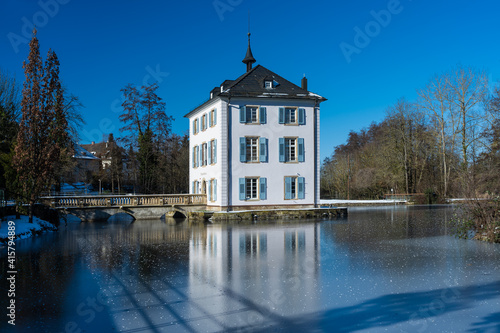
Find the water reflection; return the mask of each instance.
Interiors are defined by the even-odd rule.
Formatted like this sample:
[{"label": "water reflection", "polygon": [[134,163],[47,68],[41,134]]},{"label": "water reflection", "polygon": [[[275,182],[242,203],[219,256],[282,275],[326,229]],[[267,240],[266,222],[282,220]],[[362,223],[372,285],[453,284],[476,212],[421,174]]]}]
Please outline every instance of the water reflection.
[{"label": "water reflection", "polygon": [[[18,333],[36,327],[38,332],[62,332],[71,328],[75,331],[168,332],[184,331],[197,332],[245,330],[266,331],[281,327],[289,331],[299,327],[303,331],[324,330],[353,331],[358,321],[362,328],[373,330],[396,324],[398,330],[413,330],[409,318],[417,308],[412,302],[421,307],[431,304],[437,291],[450,289],[467,292],[474,299],[485,294],[472,291],[470,285],[488,285],[488,294],[483,303],[491,307],[500,302],[500,296],[491,291],[498,286],[500,250],[498,246],[454,239],[447,235],[447,221],[452,213],[451,207],[407,207],[353,208],[346,219],[299,222],[283,221],[253,224],[222,224],[208,225],[170,220],[133,222],[117,219],[104,223],[71,224],[58,232],[18,243],[19,293]],[[458,298],[441,314],[467,310]],[[489,310],[490,316],[482,319],[488,326],[496,315]],[[1,260],[1,273],[6,273],[5,260]],[[391,313],[379,318],[382,309],[386,309]],[[6,299],[1,298],[0,306],[6,306]],[[0,329],[13,329],[1,323]],[[6,289],[3,278],[0,287]]]}]

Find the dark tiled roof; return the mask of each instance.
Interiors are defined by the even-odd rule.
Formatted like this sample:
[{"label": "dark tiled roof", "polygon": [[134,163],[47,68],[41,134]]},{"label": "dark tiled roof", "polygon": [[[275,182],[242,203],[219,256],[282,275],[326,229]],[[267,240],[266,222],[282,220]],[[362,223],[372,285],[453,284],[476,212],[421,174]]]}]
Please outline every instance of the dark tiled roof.
[{"label": "dark tiled roof", "polygon": [[[249,72],[242,75],[223,91],[219,96],[244,97],[265,97],[286,98],[317,99],[323,101],[327,99],[309,92],[294,84],[275,73],[260,65],[258,65]],[[265,88],[264,81],[273,79],[275,82],[273,88]]]},{"label": "dark tiled roof", "polygon": [[77,144],[75,144],[74,147],[74,151],[73,158],[80,159],[89,159],[91,160],[96,159],[94,160],[99,160],[99,158],[95,156],[81,146]]},{"label": "dark tiled roof", "polygon": [[82,148],[90,152],[95,152],[97,157],[103,159],[109,159],[111,156],[111,150],[113,145],[116,145],[123,155],[127,155],[126,154],[125,150],[114,142],[99,142],[101,143],[83,144],[81,146]]},{"label": "dark tiled roof", "polygon": [[[309,99],[321,101],[325,101],[326,98],[303,89],[264,67],[259,64],[251,70],[233,81],[229,80],[224,81],[223,85],[223,91],[219,93],[215,94],[211,98],[184,116],[188,118],[190,114],[206,104],[214,98],[221,97],[245,97],[268,98],[297,99]],[[273,80],[273,88],[265,88],[264,81]]]}]

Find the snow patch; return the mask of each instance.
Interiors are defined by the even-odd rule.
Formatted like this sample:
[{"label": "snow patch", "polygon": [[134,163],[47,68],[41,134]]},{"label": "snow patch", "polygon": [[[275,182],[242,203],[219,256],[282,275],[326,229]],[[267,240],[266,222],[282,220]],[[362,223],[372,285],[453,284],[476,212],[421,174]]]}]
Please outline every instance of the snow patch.
[{"label": "snow patch", "polygon": [[319,201],[321,205],[342,204],[376,204],[381,203],[379,204],[386,203],[399,203],[406,202],[406,200],[339,200],[335,199],[331,200],[323,200],[323,199]]},{"label": "snow patch", "polygon": [[58,229],[55,226],[48,222],[40,219],[36,217],[33,217],[33,223],[29,223],[29,217],[22,215],[20,219],[15,219],[15,216],[7,216],[6,221],[2,221],[0,224],[0,243],[8,241],[8,233],[9,221],[15,222],[15,226],[16,240],[27,238],[32,236],[45,230],[54,231]]}]

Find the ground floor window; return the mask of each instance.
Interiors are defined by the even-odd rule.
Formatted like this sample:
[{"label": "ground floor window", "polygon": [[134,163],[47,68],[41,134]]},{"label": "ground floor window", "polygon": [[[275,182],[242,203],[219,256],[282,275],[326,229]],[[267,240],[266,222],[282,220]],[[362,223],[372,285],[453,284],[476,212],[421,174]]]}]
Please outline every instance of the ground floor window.
[{"label": "ground floor window", "polygon": [[245,178],[239,178],[239,196],[240,200],[267,200],[267,179],[263,177],[247,177]]},{"label": "ground floor window", "polygon": [[199,194],[199,181],[193,181],[192,186],[193,186],[192,190],[192,194]]},{"label": "ground floor window", "polygon": [[285,199],[287,200],[300,199],[304,199],[305,197],[305,177],[290,176],[289,177],[285,177],[284,181],[284,185]]},{"label": "ground floor window", "polygon": [[254,199],[258,199],[257,192],[257,183],[258,179],[256,178],[246,178],[246,199],[249,200]]},{"label": "ground floor window", "polygon": [[217,200],[217,180],[215,179],[211,179],[209,182],[209,190],[208,188],[209,201],[213,202]]}]

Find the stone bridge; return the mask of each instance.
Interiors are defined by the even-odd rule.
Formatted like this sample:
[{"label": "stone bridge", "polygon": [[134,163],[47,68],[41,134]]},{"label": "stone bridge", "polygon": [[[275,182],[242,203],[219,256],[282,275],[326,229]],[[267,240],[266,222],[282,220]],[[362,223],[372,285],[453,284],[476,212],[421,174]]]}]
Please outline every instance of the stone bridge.
[{"label": "stone bridge", "polygon": [[206,210],[206,194],[169,194],[167,195],[116,195],[94,196],[60,196],[44,197],[40,198],[40,202],[50,207],[78,217],[83,221],[105,221],[111,216],[120,213],[124,213],[129,215],[138,220],[143,219],[158,219],[164,216],[171,217],[200,217],[200,212]]}]

